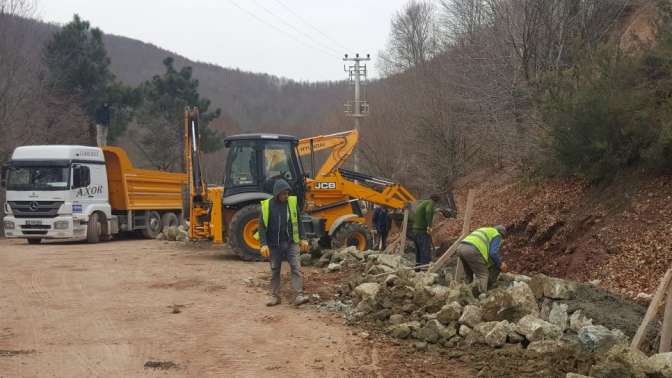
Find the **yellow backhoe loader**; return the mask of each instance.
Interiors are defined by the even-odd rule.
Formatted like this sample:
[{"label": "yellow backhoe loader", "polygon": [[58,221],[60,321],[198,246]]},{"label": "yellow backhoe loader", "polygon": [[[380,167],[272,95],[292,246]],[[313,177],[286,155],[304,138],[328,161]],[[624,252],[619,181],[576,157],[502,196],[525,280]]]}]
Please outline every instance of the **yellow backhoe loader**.
[{"label": "yellow backhoe loader", "polygon": [[[188,195],[189,239],[208,239],[216,243],[227,242],[243,260],[260,260],[259,243],[255,236],[258,226],[259,202],[269,197],[275,180],[282,178],[288,182],[297,196],[304,213],[302,220],[307,237],[335,247],[354,245],[361,250],[369,249],[373,242],[358,202],[365,201],[395,209],[403,209],[415,201],[414,196],[402,186],[391,181],[340,168],[356,147],[359,136],[357,131],[353,131],[301,139],[292,136],[275,134],[246,134],[230,136],[225,139],[228,155],[224,169],[224,186],[209,187],[203,175],[200,160],[200,136],[197,108],[185,111],[184,139],[186,168],[189,179]],[[301,157],[311,159],[311,168],[315,169],[316,153],[327,150],[331,153],[312,176],[304,173]]]}]

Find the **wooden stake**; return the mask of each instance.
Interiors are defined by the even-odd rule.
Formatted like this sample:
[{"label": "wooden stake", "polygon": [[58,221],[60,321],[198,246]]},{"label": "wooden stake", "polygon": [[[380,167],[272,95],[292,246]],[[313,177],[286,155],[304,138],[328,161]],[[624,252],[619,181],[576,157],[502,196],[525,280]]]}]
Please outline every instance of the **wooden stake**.
[{"label": "wooden stake", "polygon": [[641,323],[631,343],[631,349],[638,350],[645,336],[648,325],[655,317],[658,312],[661,303],[665,294],[668,290],[670,282],[672,279],[672,269],[668,269],[660,283],[653,298]]},{"label": "wooden stake", "polygon": [[400,248],[399,252],[402,256],[403,255],[405,254],[405,248],[407,236],[407,227],[408,223],[409,211],[408,209],[404,209],[404,216],[402,226],[402,230],[400,236]]},{"label": "wooden stake", "polygon": [[670,352],[672,345],[672,286],[668,290],[667,297],[665,303],[665,307],[662,327],[660,343],[659,348],[659,353],[663,353]]},{"label": "wooden stake", "polygon": [[435,273],[439,271],[448,261],[454,254],[462,239],[468,235],[470,228],[470,223],[473,205],[475,197],[475,190],[471,189],[468,192],[468,193],[463,226],[462,233],[449,249],[435,262],[432,264],[428,270],[431,273]]}]

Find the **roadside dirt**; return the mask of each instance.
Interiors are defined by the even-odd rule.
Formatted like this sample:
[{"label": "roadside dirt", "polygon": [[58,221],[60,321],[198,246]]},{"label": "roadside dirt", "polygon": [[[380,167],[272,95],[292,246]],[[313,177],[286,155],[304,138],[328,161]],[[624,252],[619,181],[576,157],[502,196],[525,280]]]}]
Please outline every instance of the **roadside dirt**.
[{"label": "roadside dirt", "polygon": [[[297,309],[286,304],[270,309],[266,308],[265,278],[268,274],[267,263],[243,263],[223,249],[187,247],[177,243],[139,240],[116,241],[97,245],[58,243],[30,246],[21,241],[0,240],[0,377],[141,377],[145,376],[188,377],[224,376],[233,377],[406,377],[439,376],[469,377],[475,374],[463,362],[410,351],[384,339],[361,335],[358,329],[347,327],[337,315],[317,311],[312,305]],[[306,268],[306,286],[310,292],[326,292],[318,270]],[[285,272],[284,285],[289,281]],[[249,282],[261,282],[255,286]]]}]

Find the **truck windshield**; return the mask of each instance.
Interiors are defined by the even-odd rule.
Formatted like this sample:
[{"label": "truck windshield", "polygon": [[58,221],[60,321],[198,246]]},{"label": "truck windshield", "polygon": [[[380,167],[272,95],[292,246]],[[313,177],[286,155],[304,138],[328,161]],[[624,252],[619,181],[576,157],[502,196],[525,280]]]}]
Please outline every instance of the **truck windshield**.
[{"label": "truck windshield", "polygon": [[64,190],[69,189],[69,176],[70,168],[61,166],[10,166],[8,171],[7,184],[7,190],[13,190],[17,191],[26,190]]}]

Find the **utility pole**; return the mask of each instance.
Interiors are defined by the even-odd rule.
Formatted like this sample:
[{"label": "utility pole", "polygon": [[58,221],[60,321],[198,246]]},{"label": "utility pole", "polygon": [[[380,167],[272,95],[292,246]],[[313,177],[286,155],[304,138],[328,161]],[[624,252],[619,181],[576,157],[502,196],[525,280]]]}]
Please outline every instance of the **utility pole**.
[{"label": "utility pole", "polygon": [[[345,105],[345,111],[346,115],[353,117],[356,131],[360,132],[360,119],[369,114],[369,105],[365,93],[362,96],[362,86],[366,86],[367,69],[366,64],[361,65],[361,61],[370,61],[370,55],[366,53],[366,58],[361,57],[357,52],[354,58],[350,57],[346,53],[342,61],[349,62],[354,62],[354,64],[347,66],[344,65],[344,71],[348,73],[349,77],[349,81],[354,87],[354,100],[349,100]],[[354,170],[358,172],[358,153],[355,149],[354,154]]]}]

